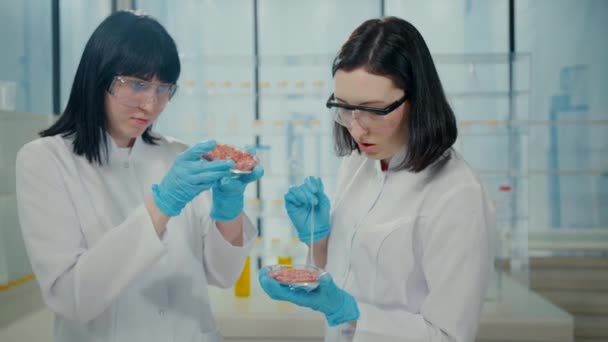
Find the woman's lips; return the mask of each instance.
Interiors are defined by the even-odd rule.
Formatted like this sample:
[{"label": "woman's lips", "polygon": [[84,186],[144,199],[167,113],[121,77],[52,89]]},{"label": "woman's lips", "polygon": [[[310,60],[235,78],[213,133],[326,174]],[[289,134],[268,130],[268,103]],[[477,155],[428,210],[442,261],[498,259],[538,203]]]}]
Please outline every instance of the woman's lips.
[{"label": "woman's lips", "polygon": [[131,118],[137,125],[142,126],[147,126],[149,122],[149,120],[140,118]]},{"label": "woman's lips", "polygon": [[359,149],[363,152],[370,153],[368,152],[373,152],[376,148],[377,145],[375,144],[362,143],[358,143]]}]

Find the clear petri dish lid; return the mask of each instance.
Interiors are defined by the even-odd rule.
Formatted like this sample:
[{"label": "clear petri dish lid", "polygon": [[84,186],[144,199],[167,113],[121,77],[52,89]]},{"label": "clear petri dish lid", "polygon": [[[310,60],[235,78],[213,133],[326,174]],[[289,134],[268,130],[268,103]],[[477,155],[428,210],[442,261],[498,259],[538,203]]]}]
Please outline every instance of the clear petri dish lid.
[{"label": "clear petri dish lid", "polygon": [[248,152],[234,146],[226,144],[217,144],[214,150],[203,155],[202,158],[210,161],[219,160],[233,160],[235,163],[235,167],[229,171],[235,175],[239,175],[250,174],[254,168],[259,162],[259,160],[256,156],[249,153]]},{"label": "clear petri dish lid", "polygon": [[288,287],[291,289],[298,289],[307,291],[311,291],[317,288],[319,284],[319,279],[325,272],[320,268],[310,265],[288,265],[279,264],[275,265],[265,266],[268,271],[268,275],[274,279],[279,283]]}]

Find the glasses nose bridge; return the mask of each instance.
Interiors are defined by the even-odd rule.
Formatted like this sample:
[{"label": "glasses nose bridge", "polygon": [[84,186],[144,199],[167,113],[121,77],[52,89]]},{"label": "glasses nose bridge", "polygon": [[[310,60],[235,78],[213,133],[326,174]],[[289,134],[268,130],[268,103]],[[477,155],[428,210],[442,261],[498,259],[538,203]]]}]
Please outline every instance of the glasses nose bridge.
[{"label": "glasses nose bridge", "polygon": [[365,122],[367,122],[367,120],[365,120],[366,113],[365,112],[360,110],[361,109],[352,109],[351,111],[350,109],[351,115],[351,121],[357,121],[357,123],[362,127],[366,127]]},{"label": "glasses nose bridge", "polygon": [[364,112],[363,112],[359,109],[346,109],[347,113],[350,113],[348,122],[347,123],[348,126],[353,127],[353,124],[355,124],[360,128],[367,131],[368,127],[367,122],[364,118]]},{"label": "glasses nose bridge", "polygon": [[144,87],[144,89],[139,91],[138,94],[141,98],[144,104],[151,101],[154,102],[159,102],[159,96],[158,91],[159,85],[150,83]]},{"label": "glasses nose bridge", "polygon": [[357,118],[353,117],[349,124],[349,130],[352,135],[357,137],[361,135],[366,133],[368,131],[368,127],[363,123],[362,124],[361,120],[357,120]]},{"label": "glasses nose bridge", "polygon": [[349,121],[355,120],[356,119],[356,115],[355,112],[359,111],[356,109],[349,109],[343,108],[345,109],[342,109],[346,115],[349,119]]}]

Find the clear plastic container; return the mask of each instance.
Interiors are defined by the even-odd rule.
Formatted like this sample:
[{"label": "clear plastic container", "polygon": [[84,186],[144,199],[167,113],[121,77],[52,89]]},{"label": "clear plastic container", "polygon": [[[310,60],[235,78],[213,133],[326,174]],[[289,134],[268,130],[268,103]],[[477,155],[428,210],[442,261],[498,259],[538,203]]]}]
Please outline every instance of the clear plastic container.
[{"label": "clear plastic container", "polygon": [[10,81],[0,80],[0,110],[12,111],[16,111],[16,101],[17,85],[15,81]]},{"label": "clear plastic container", "polygon": [[513,227],[514,216],[513,209],[513,194],[512,187],[504,185],[499,187],[498,192],[498,197],[496,202],[497,222],[496,258],[495,263],[498,269],[504,269],[505,265],[509,260],[511,256],[511,238]]},{"label": "clear plastic container", "polygon": [[264,244],[263,259],[262,265],[264,266],[278,264],[278,258],[281,253],[280,248],[281,250],[281,242],[280,238],[276,237],[272,237],[269,243],[267,242]]},{"label": "clear plastic container", "polygon": [[496,217],[495,255],[494,262],[494,271],[490,280],[490,284],[486,293],[485,299],[492,301],[501,299],[503,272],[507,271],[510,260],[510,247],[511,243],[510,238],[511,233],[512,213],[511,214],[512,207],[511,203],[512,199],[512,187],[508,185],[500,185],[495,193]]}]

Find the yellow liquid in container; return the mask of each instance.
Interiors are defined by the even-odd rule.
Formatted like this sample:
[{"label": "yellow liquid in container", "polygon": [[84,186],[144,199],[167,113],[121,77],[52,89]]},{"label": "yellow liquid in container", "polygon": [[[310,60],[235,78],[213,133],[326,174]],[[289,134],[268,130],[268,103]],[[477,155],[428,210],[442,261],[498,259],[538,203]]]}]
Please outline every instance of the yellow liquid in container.
[{"label": "yellow liquid in container", "polygon": [[250,258],[251,257],[247,256],[242,272],[240,276],[236,282],[234,286],[234,290],[235,296],[240,297],[249,297],[250,293]]},{"label": "yellow liquid in container", "polygon": [[292,263],[292,257],[290,256],[279,256],[278,259],[278,264],[287,265],[291,265]]}]

